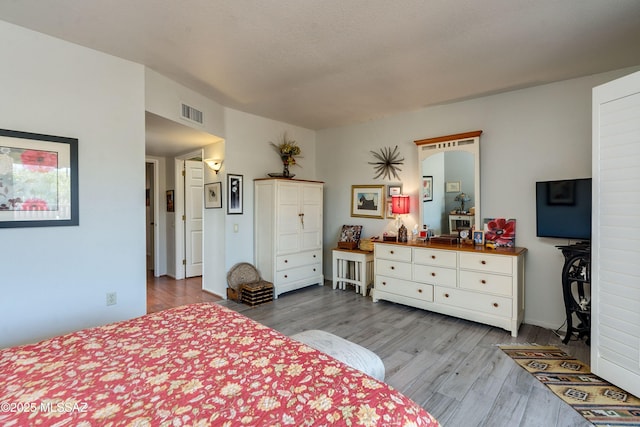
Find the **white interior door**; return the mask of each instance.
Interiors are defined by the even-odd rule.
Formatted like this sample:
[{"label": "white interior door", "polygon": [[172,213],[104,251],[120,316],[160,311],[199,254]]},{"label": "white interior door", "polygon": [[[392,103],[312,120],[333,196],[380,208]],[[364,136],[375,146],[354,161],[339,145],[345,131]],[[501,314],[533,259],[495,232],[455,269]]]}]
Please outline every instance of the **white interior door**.
[{"label": "white interior door", "polygon": [[640,155],[640,71],[596,88],[593,92],[593,210],[592,237],[592,307],[591,363],[593,373],[640,397],[640,269],[640,238]]},{"label": "white interior door", "polygon": [[186,277],[202,276],[203,249],[203,167],[201,161],[186,160],[185,163],[185,273]]}]

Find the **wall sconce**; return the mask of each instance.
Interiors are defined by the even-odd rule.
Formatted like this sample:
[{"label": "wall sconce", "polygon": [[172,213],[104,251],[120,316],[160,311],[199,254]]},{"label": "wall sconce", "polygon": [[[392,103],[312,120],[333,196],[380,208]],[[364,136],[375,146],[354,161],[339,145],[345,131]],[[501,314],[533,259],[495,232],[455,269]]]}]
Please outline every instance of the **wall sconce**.
[{"label": "wall sconce", "polygon": [[214,171],[215,171],[216,175],[218,174],[221,168],[223,162],[222,160],[212,159],[205,159],[204,162],[208,167]]},{"label": "wall sconce", "polygon": [[401,225],[398,228],[398,233],[397,242],[408,242],[408,233],[406,227],[401,222],[400,215],[402,215],[410,213],[410,199],[408,195],[392,195],[392,213],[396,215],[396,223]]}]

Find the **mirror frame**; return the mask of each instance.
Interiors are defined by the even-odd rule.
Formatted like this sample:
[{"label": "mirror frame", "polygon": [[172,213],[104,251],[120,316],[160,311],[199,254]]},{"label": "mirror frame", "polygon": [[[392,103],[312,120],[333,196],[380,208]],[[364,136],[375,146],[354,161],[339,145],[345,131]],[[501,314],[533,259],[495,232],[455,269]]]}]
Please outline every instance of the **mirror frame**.
[{"label": "mirror frame", "polygon": [[[421,182],[423,160],[435,154],[451,151],[465,151],[474,154],[474,200],[475,214],[474,216],[475,228],[480,231],[484,226],[481,222],[480,207],[480,150],[479,150],[481,130],[456,134],[424,139],[414,141],[418,149],[418,182]],[[423,210],[424,204],[421,200],[421,195],[419,195],[420,213],[419,222],[421,225],[424,220],[424,214]],[[419,183],[418,188],[422,188]]]}]

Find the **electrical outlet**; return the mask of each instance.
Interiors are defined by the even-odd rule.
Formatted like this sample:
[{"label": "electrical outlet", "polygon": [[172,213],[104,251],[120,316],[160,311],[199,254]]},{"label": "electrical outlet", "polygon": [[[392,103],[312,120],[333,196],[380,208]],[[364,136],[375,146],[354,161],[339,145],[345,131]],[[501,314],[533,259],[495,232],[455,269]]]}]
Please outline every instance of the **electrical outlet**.
[{"label": "electrical outlet", "polygon": [[115,292],[110,292],[106,294],[106,304],[107,306],[112,305],[116,305],[117,303],[117,293]]}]

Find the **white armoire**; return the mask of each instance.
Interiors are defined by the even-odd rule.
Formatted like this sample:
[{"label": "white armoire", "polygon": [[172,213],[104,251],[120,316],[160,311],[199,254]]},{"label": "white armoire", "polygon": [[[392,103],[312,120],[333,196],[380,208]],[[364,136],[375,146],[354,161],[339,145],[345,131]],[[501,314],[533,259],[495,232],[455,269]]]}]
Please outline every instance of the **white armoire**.
[{"label": "white armoire", "polygon": [[594,88],[593,93],[593,203],[592,242],[591,363],[593,373],[640,397],[640,177],[640,71],[627,76]]},{"label": "white armoire", "polygon": [[313,181],[274,178],[270,179],[255,179],[254,184],[254,225],[255,259],[256,267],[264,280],[274,283],[274,297],[277,298],[282,293],[315,284],[323,285],[324,280],[322,266],[323,182]]}]

